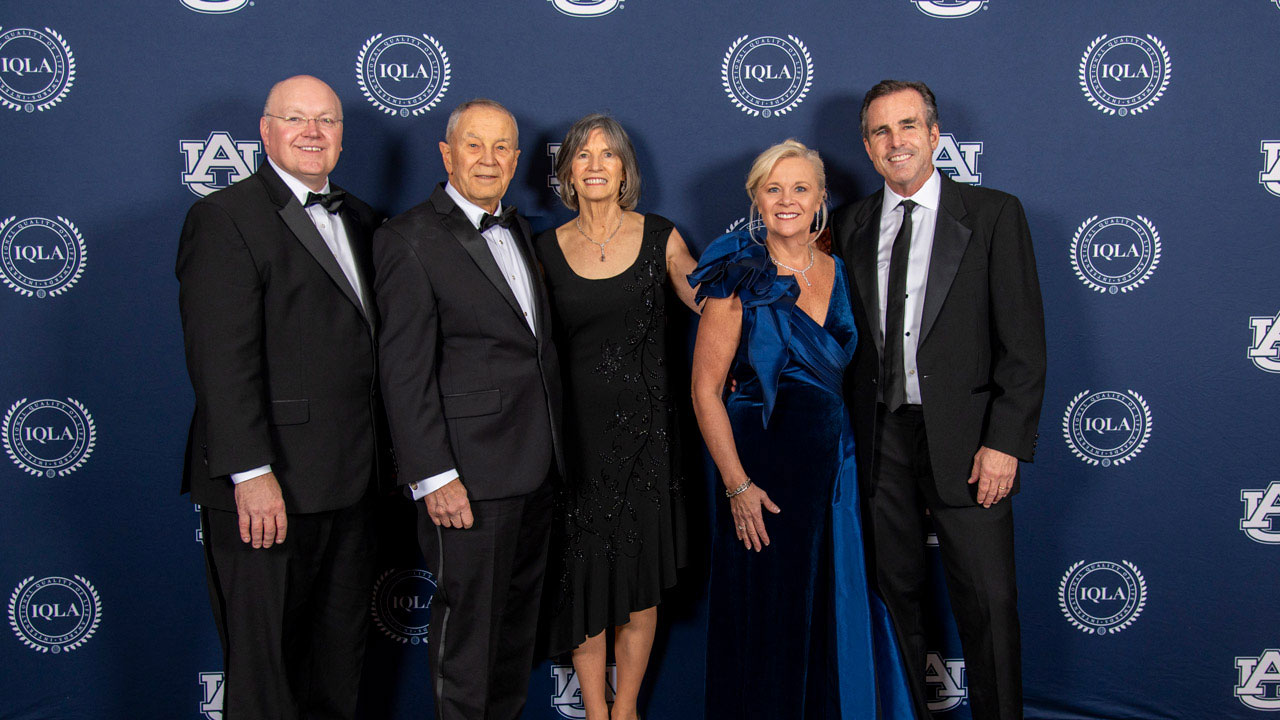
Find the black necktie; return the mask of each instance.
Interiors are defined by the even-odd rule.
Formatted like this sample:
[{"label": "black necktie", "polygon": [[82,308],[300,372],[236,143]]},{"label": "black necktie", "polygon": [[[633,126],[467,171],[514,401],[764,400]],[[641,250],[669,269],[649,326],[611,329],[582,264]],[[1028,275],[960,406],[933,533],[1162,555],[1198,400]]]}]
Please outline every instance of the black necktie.
[{"label": "black necktie", "polygon": [[336,213],[341,209],[346,197],[346,192],[341,190],[335,190],[328,193],[319,193],[309,192],[304,207],[308,207],[315,204],[320,204],[328,213]]},{"label": "black necktie", "polygon": [[886,305],[885,341],[883,357],[883,372],[882,398],[890,412],[897,410],[906,401],[905,382],[903,366],[904,358],[903,344],[905,313],[906,285],[912,230],[912,210],[918,203],[908,199],[902,201],[900,205],[904,210],[902,223],[893,243],[890,264]]},{"label": "black necktie", "polygon": [[513,206],[507,206],[500,214],[495,216],[485,212],[482,216],[479,231],[482,233],[494,225],[498,225],[510,229],[516,217],[517,209]]}]

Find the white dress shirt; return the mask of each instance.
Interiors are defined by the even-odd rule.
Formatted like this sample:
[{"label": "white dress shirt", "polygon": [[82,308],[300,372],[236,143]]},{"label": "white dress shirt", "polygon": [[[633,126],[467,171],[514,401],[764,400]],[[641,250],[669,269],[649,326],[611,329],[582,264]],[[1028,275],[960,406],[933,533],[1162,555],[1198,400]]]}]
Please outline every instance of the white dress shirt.
[{"label": "white dress shirt", "polygon": [[[305,205],[310,188],[284,170],[268,157],[268,162],[299,201],[327,246],[331,251],[366,312],[368,307],[364,288],[360,280],[349,238],[340,215],[328,212],[319,203],[309,206]],[[230,474],[233,483],[237,484],[272,471],[269,464],[254,469]],[[326,193],[331,190],[328,179],[320,193]]]},{"label": "white dress shirt", "polygon": [[[533,294],[530,272],[521,254],[515,238],[510,230],[500,225],[494,225],[481,234],[499,268],[516,298],[529,329],[536,334]],[[409,485],[414,499],[419,500],[460,476],[455,467],[444,472]],[[446,192],[477,230],[486,211],[465,198],[449,182],[445,187]],[[502,213],[502,206],[500,201],[494,214]]]},{"label": "white dress shirt", "polygon": [[[940,199],[941,181],[937,169],[911,199],[917,203],[912,215],[912,226],[906,282],[906,294],[904,318],[903,361],[906,401],[910,404],[922,404],[916,358],[929,266]],[[893,243],[902,224],[904,208],[899,207],[904,199],[885,184],[881,214],[877,263],[880,330],[883,338],[886,327],[888,284]]]}]

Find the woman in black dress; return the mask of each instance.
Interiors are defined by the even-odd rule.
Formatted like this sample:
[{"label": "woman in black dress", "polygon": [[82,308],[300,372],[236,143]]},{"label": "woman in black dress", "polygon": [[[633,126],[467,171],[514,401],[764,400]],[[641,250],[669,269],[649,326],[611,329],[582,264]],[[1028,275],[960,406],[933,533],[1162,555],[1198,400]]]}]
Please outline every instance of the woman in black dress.
[{"label": "woman in black dress", "polygon": [[617,675],[612,720],[636,719],[636,701],[653,641],[661,591],[675,584],[677,567],[683,564],[684,526],[676,452],[675,410],[667,379],[666,308],[668,289],[691,308],[694,295],[685,278],[696,264],[673,223],[657,215],[635,213],[641,183],[633,147],[623,128],[612,118],[594,113],[573,124],[560,148],[555,167],[563,203],[579,213],[572,221],[539,235],[536,244],[551,296],[556,339],[564,373],[567,476],[557,498],[547,584],[555,598],[550,601],[549,650],[554,655],[571,651],[588,720],[605,720],[611,716],[606,695],[606,630],[613,628]]}]

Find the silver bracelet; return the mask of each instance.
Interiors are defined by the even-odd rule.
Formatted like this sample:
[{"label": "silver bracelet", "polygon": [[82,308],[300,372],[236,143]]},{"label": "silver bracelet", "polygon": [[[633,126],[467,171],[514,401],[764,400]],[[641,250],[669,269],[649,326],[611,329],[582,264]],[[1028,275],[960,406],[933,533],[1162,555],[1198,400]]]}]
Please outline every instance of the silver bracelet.
[{"label": "silver bracelet", "polygon": [[728,498],[732,498],[744,492],[752,485],[752,481],[748,478],[746,481],[736,488],[732,490],[725,489],[725,496]]}]

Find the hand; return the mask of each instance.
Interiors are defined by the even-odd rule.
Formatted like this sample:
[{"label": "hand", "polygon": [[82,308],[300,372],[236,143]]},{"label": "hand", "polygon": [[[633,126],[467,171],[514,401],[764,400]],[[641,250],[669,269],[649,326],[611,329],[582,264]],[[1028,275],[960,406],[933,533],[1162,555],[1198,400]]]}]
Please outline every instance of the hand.
[{"label": "hand", "polygon": [[742,540],[746,549],[754,549],[757,553],[770,543],[763,520],[762,507],[775,514],[780,513],[780,508],[770,500],[766,492],[757,485],[753,484],[746,490],[730,498],[730,507],[738,539]]},{"label": "hand", "polygon": [[472,527],[474,521],[466,489],[459,478],[455,478],[436,490],[423,497],[430,519],[438,526],[451,527],[463,529]]},{"label": "hand", "polygon": [[967,482],[971,484],[978,483],[976,499],[978,503],[988,508],[993,504],[1007,497],[1012,488],[1018,462],[1015,457],[982,445],[975,455],[971,474]]},{"label": "hand", "polygon": [[280,544],[285,541],[288,522],[280,485],[272,471],[235,485],[234,492],[238,516],[240,536],[243,542],[252,544],[253,549],[269,548],[274,544]]}]

